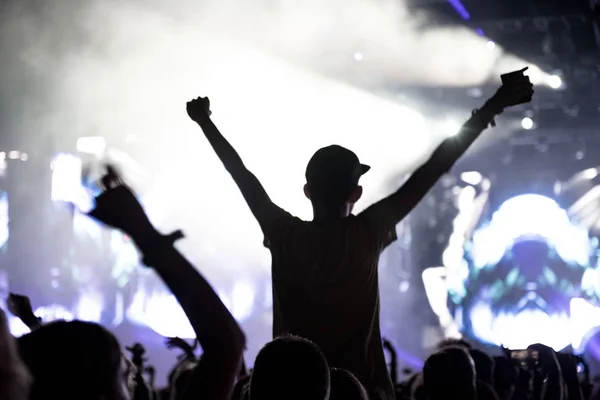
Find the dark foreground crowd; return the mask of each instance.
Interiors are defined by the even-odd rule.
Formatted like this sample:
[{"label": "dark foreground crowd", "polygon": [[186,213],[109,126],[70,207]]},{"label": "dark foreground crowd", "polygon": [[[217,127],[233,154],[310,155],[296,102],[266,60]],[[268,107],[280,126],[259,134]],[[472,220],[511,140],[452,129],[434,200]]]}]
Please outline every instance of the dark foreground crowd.
[{"label": "dark foreground crowd", "polygon": [[26,298],[14,295],[7,301],[12,313],[19,316],[32,330],[16,340],[9,334],[4,313],[0,317],[0,400],[115,400],[194,399],[309,400],[414,398],[419,399],[583,399],[592,397],[592,385],[578,377],[575,359],[537,344],[530,349],[531,359],[519,365],[509,358],[492,358],[460,341],[443,343],[426,361],[423,370],[401,384],[387,370],[379,324],[378,260],[382,251],[396,239],[395,228],[443,175],[505,108],[532,100],[533,86],[521,70],[517,72],[464,124],[460,134],[443,142],[397,191],[354,216],[351,211],[363,193],[358,179],[370,169],[351,151],[335,144],[318,150],[307,164],[304,193],[313,206],[313,221],[301,221],[273,203],[257,177],[247,169],[239,155],[213,123],[208,98],[199,98],[187,104],[188,116],[199,125],[213,149],[238,186],[264,235],[262,242],[271,251],[273,291],[273,338],[257,355],[250,373],[244,366],[245,335],[206,279],[176,249],[173,243],[184,236],[180,230],[166,236],[154,228],[133,193],[111,166],[99,183],[103,191],[89,215],[109,227],[123,231],[135,242],[145,266],[154,270],[177,299],[194,330],[203,354],[197,358],[191,345],[174,337],[168,344],[184,352],[169,377],[169,387],[157,390],[153,386],[153,368],[145,365],[144,349],[138,344],[124,350],[114,336],[100,325],[82,321],[58,321],[45,324],[34,316]]}]

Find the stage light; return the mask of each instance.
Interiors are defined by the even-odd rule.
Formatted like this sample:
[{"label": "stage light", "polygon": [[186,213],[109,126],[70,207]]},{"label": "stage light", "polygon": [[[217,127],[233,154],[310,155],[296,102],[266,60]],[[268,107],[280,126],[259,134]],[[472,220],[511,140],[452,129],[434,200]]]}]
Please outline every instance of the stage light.
[{"label": "stage light", "polygon": [[404,293],[408,291],[410,287],[410,283],[407,281],[402,281],[399,285],[399,291],[402,293]]},{"label": "stage light", "polygon": [[528,117],[526,117],[522,119],[521,124],[523,129],[528,130],[532,129],[534,125],[534,123],[532,119]]},{"label": "stage light", "polygon": [[444,123],[442,128],[445,135],[449,137],[455,136],[459,133],[462,126],[458,123],[454,121],[450,120],[449,120]]},{"label": "stage light", "polygon": [[71,154],[62,153],[55,156],[52,162],[51,197],[53,201],[64,202],[70,203],[76,201],[81,190],[81,185],[82,163],[81,159]]},{"label": "stage light", "polygon": [[354,54],[354,59],[357,61],[362,61],[363,59],[363,54],[359,52],[358,52]]},{"label": "stage light", "polygon": [[598,175],[598,169],[596,168],[591,168],[584,170],[582,173],[582,177],[588,180],[590,180],[595,179]]},{"label": "stage light", "polygon": [[463,172],[460,177],[464,182],[474,186],[480,184],[482,180],[482,176],[479,172],[475,171],[466,171],[468,172]]},{"label": "stage light", "polygon": [[15,160],[20,158],[20,152],[18,151],[10,151],[8,154],[8,158],[11,159]]},{"label": "stage light", "polygon": [[556,75],[551,75],[548,81],[549,86],[554,89],[559,89],[562,85],[562,80],[560,76]]},{"label": "stage light", "polygon": [[491,41],[488,41],[486,45],[489,50],[493,50],[497,47],[496,46],[495,42],[494,42],[490,40]]}]

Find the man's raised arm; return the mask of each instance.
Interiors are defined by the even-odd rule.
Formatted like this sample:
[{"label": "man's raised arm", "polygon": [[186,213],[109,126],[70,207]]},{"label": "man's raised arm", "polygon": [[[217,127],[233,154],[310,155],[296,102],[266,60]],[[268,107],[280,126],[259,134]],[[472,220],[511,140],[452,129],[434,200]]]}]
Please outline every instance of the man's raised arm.
[{"label": "man's raised arm", "polygon": [[376,220],[380,225],[382,229],[390,229],[396,226],[421,200],[434,185],[442,175],[449,171],[456,162],[479,136],[492,122],[495,116],[501,113],[504,108],[521,103],[524,98],[532,98],[533,88],[528,77],[523,76],[523,78],[504,85],[463,125],[458,135],[447,139],[439,145],[427,162],[417,169],[406,182],[403,186],[394,193],[371,206],[364,211],[365,215]]},{"label": "man's raised arm", "polygon": [[225,139],[211,119],[210,103],[209,98],[200,98],[187,102],[187,112],[191,119],[198,123],[215,152],[236,183],[252,212],[264,231],[266,223],[279,208],[272,202],[264,188],[255,175],[247,169],[238,153],[229,142]]}]

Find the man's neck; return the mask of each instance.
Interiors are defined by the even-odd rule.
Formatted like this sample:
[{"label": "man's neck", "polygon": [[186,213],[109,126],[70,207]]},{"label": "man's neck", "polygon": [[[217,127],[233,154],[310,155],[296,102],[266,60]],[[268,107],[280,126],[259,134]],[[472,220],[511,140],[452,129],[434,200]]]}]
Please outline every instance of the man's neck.
[{"label": "man's neck", "polygon": [[313,206],[313,222],[319,224],[324,224],[348,217],[350,214],[350,208],[346,205],[345,205],[336,210],[322,208]]}]

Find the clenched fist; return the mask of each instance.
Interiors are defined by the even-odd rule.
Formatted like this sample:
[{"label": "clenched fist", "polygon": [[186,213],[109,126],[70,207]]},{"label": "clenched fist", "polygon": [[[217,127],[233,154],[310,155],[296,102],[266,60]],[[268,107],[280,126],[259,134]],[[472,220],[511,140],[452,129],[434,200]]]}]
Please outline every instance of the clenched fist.
[{"label": "clenched fist", "polygon": [[187,103],[187,112],[190,118],[196,122],[199,122],[203,119],[210,117],[211,113],[210,108],[210,100],[206,97],[199,97]]}]

